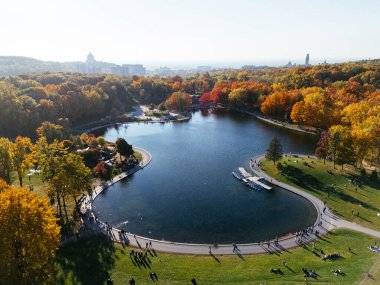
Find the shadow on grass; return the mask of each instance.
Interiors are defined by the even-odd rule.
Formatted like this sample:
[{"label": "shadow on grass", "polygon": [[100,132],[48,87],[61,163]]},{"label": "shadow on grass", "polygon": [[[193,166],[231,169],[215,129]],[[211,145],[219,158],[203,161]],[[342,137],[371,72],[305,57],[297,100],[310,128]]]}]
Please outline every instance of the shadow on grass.
[{"label": "shadow on grass", "polygon": [[318,179],[311,175],[305,173],[300,169],[291,165],[288,165],[282,168],[282,175],[283,175],[289,180],[295,184],[301,187],[310,191],[317,192],[324,188],[324,184],[319,181]]},{"label": "shadow on grass", "polygon": [[363,207],[368,208],[375,211],[380,211],[379,209],[345,193],[338,188],[329,186],[323,183],[312,175],[305,173],[300,169],[291,165],[287,165],[282,169],[282,173],[288,180],[292,182],[298,186],[310,191],[317,193],[328,193],[331,198],[335,197],[343,201],[352,203],[357,205],[362,204]]},{"label": "shadow on grass", "polygon": [[65,284],[66,280],[70,280],[74,284],[104,284],[109,277],[109,271],[114,267],[116,258],[114,245],[111,240],[102,235],[97,235],[95,236],[82,238],[77,241],[68,243],[59,249],[56,259],[56,263],[59,273],[57,277],[56,284]]}]

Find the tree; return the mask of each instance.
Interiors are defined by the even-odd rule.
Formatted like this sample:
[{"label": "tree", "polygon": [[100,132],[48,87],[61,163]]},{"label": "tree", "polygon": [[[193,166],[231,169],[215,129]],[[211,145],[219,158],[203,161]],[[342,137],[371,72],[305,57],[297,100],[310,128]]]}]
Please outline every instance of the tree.
[{"label": "tree", "polygon": [[329,141],[330,137],[328,132],[326,131],[324,131],[321,136],[319,141],[318,141],[316,150],[315,151],[316,156],[320,159],[323,159],[325,165],[325,162],[328,156],[329,152]]},{"label": "tree", "polygon": [[5,135],[16,135],[18,130],[19,122],[19,117],[21,114],[21,106],[19,103],[15,94],[15,90],[13,85],[8,83],[2,82],[0,80],[0,134]]},{"label": "tree", "polygon": [[12,169],[12,165],[11,152],[10,153],[12,143],[6,138],[0,138],[0,179],[2,179],[9,184],[10,182],[10,174]]},{"label": "tree", "polygon": [[238,88],[233,90],[229,93],[228,98],[230,103],[233,104],[238,107],[242,107],[243,106],[247,103],[248,99],[248,92],[243,88]]},{"label": "tree", "polygon": [[116,151],[122,155],[125,156],[129,156],[133,154],[134,152],[132,146],[133,145],[128,144],[125,139],[121,138],[118,138],[116,141]]},{"label": "tree", "polygon": [[106,180],[110,178],[111,173],[111,169],[108,167],[104,161],[101,161],[94,167],[93,172],[95,176],[101,178],[102,180]]},{"label": "tree", "polygon": [[20,137],[19,135],[11,146],[11,153],[13,168],[17,171],[20,187],[24,186],[23,185],[23,177],[26,171],[33,166],[33,146],[30,139],[27,137]]},{"label": "tree", "polygon": [[62,126],[60,125],[54,124],[50,122],[46,121],[42,123],[40,127],[36,130],[38,137],[42,137],[43,136],[47,138],[47,143],[51,143],[55,140],[56,140],[60,141],[64,139],[64,131]]},{"label": "tree", "polygon": [[339,132],[332,132],[334,133],[329,132],[329,138],[330,136],[328,150],[329,152],[332,156],[334,168],[335,170],[336,159],[336,155],[338,147],[340,143],[341,137]]},{"label": "tree", "polygon": [[11,186],[4,181],[5,180],[0,179],[0,193],[4,191],[5,190],[9,189]]},{"label": "tree", "polygon": [[104,146],[106,142],[103,136],[99,136],[98,138],[97,136],[97,142],[99,145],[103,147]]},{"label": "tree", "polygon": [[[57,172],[58,166],[57,167],[58,158],[63,156],[67,154],[67,150],[61,142],[55,141],[51,144],[48,144],[46,137],[41,137],[36,143],[34,149],[34,156],[36,159],[38,166],[42,171],[44,181],[50,182],[55,176]],[[55,195],[57,200],[57,210],[58,216],[62,218],[62,210],[61,193],[60,189],[54,189],[49,183],[49,194],[53,196]]]},{"label": "tree", "polygon": [[295,103],[296,104],[300,99],[300,95],[297,89],[289,92],[275,92],[266,97],[265,101],[261,105],[261,110],[264,114],[269,115],[282,115],[286,120],[290,113]]},{"label": "tree", "polygon": [[316,87],[309,87],[311,88],[306,88],[301,91],[304,100],[298,102],[294,105],[292,109],[291,116],[292,121],[302,124],[326,129],[335,124],[340,123],[340,112],[337,112],[330,95],[327,89],[324,89]]},{"label": "tree", "polygon": [[59,245],[60,235],[60,229],[56,222],[54,211],[47,198],[40,198],[25,188],[15,189],[9,186],[8,188],[0,192],[0,227],[2,232],[0,236],[0,284],[44,284],[52,268],[52,260]]},{"label": "tree", "polygon": [[62,198],[62,200],[66,218],[66,222],[68,223],[68,216],[66,206],[66,197],[71,196],[75,202],[78,210],[79,205],[76,198],[79,194],[89,190],[91,186],[89,175],[90,171],[84,164],[81,156],[73,153],[69,153],[63,156],[58,156],[54,158],[55,162],[54,163],[56,168],[54,176],[50,179],[49,184],[49,188],[52,192],[59,193]]},{"label": "tree", "polygon": [[271,160],[273,161],[273,165],[275,165],[276,161],[277,161],[282,157],[283,153],[282,145],[276,135],[274,137],[270,143],[269,147],[266,152],[266,159]]},{"label": "tree", "polygon": [[335,168],[335,163],[342,166],[343,170],[343,165],[348,163],[351,164],[355,163],[356,159],[353,141],[350,128],[346,126],[337,125],[329,128],[330,138],[330,143],[329,148],[331,153],[333,154],[334,166]]},{"label": "tree", "polygon": [[161,111],[166,111],[167,110],[166,106],[164,102],[160,103],[158,106],[158,110]]},{"label": "tree", "polygon": [[175,92],[166,100],[165,104],[170,108],[175,109],[173,110],[183,111],[187,108],[191,106],[192,102],[192,98],[187,94],[182,92]]},{"label": "tree", "polygon": [[211,102],[211,100],[210,93],[208,92],[204,93],[203,93],[200,98],[199,100],[200,104],[201,105],[205,105]]}]

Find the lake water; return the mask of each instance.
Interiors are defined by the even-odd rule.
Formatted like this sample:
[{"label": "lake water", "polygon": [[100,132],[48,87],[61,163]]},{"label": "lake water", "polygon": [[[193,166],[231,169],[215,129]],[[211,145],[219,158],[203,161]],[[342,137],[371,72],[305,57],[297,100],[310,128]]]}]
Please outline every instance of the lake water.
[{"label": "lake water", "polygon": [[134,234],[160,240],[196,243],[241,243],[256,242],[279,237],[312,225],[316,218],[317,213],[312,204],[303,198],[282,189],[274,188],[272,192],[265,190],[258,192],[249,188],[232,176],[231,171],[242,165],[248,170],[251,157],[265,152],[271,139],[277,134],[286,152],[313,153],[317,138],[311,135],[288,131],[257,120],[252,117],[238,113],[219,112],[215,113],[203,113],[199,111],[195,113],[189,122],[162,124],[131,123],[101,131],[107,141],[114,141],[119,137],[123,137],[134,146],[143,148],[152,154],[152,161],[147,167],[119,183],[112,186],[97,197],[94,203],[98,218]]}]

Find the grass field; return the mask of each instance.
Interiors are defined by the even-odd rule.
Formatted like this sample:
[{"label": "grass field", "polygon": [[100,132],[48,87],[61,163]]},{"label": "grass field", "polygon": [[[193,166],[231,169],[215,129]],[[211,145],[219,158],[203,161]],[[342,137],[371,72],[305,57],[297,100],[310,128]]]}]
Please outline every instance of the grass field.
[{"label": "grass field", "polygon": [[[281,161],[284,167],[282,171],[277,170],[272,161],[263,160],[260,165],[263,170],[269,175],[278,180],[302,189],[308,192],[322,200],[327,202],[327,206],[335,210],[336,214],[347,220],[352,221],[367,227],[380,230],[380,219],[377,215],[380,211],[380,182],[373,183],[368,177],[361,177],[359,171],[353,167],[346,166],[343,170],[338,165],[335,170],[332,163],[327,161],[325,166],[322,160],[307,158],[283,157]],[[362,186],[358,187],[348,181],[354,179],[362,181]]]},{"label": "grass field", "polygon": [[[149,255],[149,266],[139,268],[133,264],[129,255],[130,248],[124,248],[120,245],[114,246],[110,240],[104,237],[100,236],[79,239],[79,241],[68,244],[59,250],[56,263],[57,271],[56,284],[104,284],[109,276],[114,280],[114,284],[128,284],[128,280],[132,277],[136,280],[136,284],[149,284],[153,283],[148,274],[152,271],[156,273],[160,284],[191,284],[191,279],[195,278],[198,284],[305,284],[302,267],[313,270],[320,276],[316,279],[308,278],[308,284],[359,284],[365,274],[377,261],[380,265],[380,253],[373,253],[366,247],[376,242],[372,238],[362,234],[345,230],[339,230],[320,240],[315,245],[317,250],[322,250],[326,253],[340,253],[343,258],[333,261],[324,261],[319,257],[312,253],[312,246],[308,245],[304,248],[298,248],[277,254],[246,255],[241,258],[237,256],[217,256],[216,259],[210,256],[182,255],[159,253],[155,256]],[[339,268],[344,272],[344,276],[337,276],[331,272]],[[281,268],[282,274],[270,273],[270,268]],[[283,265],[283,261],[287,262],[288,269]],[[347,250],[350,246],[352,253]]]},{"label": "grass field", "polygon": [[[34,189],[34,193],[41,197],[46,197],[47,195],[46,191],[47,187],[47,183],[42,182],[43,177],[41,174],[39,175],[35,173],[29,178],[26,174],[23,178],[23,186],[27,188],[31,185],[33,185]],[[12,172],[11,173],[11,184],[15,186],[19,186],[19,182],[17,174],[18,173],[14,171]]]}]

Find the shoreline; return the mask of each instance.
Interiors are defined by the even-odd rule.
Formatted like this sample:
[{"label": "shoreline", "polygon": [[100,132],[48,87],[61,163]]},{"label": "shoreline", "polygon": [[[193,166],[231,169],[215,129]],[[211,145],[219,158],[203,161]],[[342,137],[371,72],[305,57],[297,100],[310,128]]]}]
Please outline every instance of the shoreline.
[{"label": "shoreline", "polygon": [[135,123],[158,123],[163,124],[168,123],[183,122],[188,121],[192,118],[190,117],[179,118],[181,119],[171,120],[160,121],[156,120],[142,120],[144,119],[138,120],[134,120],[122,122],[116,122],[105,124],[98,125],[91,128],[89,128],[83,127],[85,128],[75,127],[70,129],[70,132],[74,132],[83,133],[89,134],[90,132],[105,128],[111,127],[120,126],[124,124]]},{"label": "shoreline", "polygon": [[[86,128],[86,126],[80,127],[82,126],[72,127],[69,132],[82,132],[89,133],[93,131],[108,127],[117,126],[124,124],[133,123],[158,123],[165,124],[163,123],[184,122],[191,120],[191,115],[183,118],[172,120],[158,120],[140,119],[137,117],[130,117],[135,119],[134,120],[121,122],[119,119],[114,122],[109,122],[105,124],[96,125],[90,128]],[[273,119],[264,117],[257,113],[239,109],[237,108],[231,108],[225,110],[231,110],[237,112],[246,114],[252,116],[257,119],[268,124],[282,128],[303,133],[314,135],[320,135],[320,133],[316,131],[312,131],[299,128],[292,126],[287,123],[278,122]],[[159,117],[154,117],[157,118]]]},{"label": "shoreline", "polygon": [[[91,197],[87,196],[85,200],[81,205],[81,210],[84,215],[85,223],[97,232],[100,232],[108,236],[116,242],[139,248],[147,242],[151,242],[154,249],[161,252],[165,252],[179,254],[208,255],[210,246],[214,254],[221,255],[233,255],[237,253],[234,250],[233,244],[206,244],[186,243],[158,240],[136,235],[132,233],[126,232],[114,227],[107,227],[107,224],[97,219],[93,223],[89,222],[89,217],[95,217],[92,207],[92,203],[98,195],[110,186],[131,175],[149,164],[152,158],[150,153],[140,148],[133,148],[144,153],[141,167],[136,170],[132,170],[128,174],[124,173],[107,182],[102,184],[96,188]],[[241,254],[257,254],[280,251],[290,249],[312,241],[318,239],[317,235],[313,233],[308,233],[304,235],[302,240],[298,242],[295,239],[295,233],[289,233],[281,237],[272,239],[265,242],[241,243],[237,244]],[[328,233],[329,229],[317,226],[319,214],[317,220],[312,228],[318,230],[322,236]]]},{"label": "shoreline", "polygon": [[266,118],[256,113],[243,110],[234,108],[231,108],[231,110],[242,113],[250,115],[256,118],[257,119],[272,125],[286,129],[314,135],[319,135],[319,133],[317,132],[306,130],[288,125],[286,125],[286,123],[277,122],[272,119],[268,118]]}]

